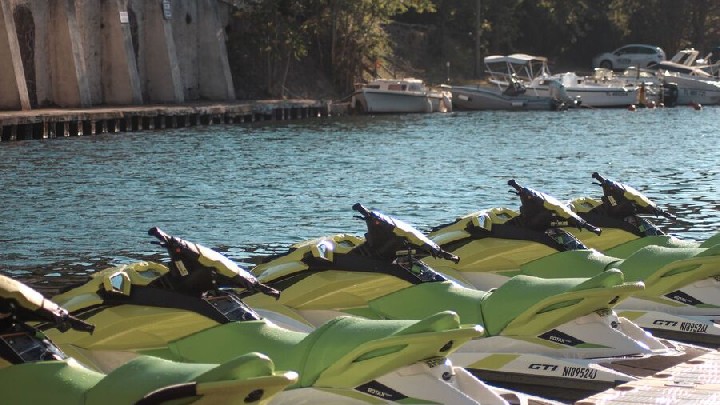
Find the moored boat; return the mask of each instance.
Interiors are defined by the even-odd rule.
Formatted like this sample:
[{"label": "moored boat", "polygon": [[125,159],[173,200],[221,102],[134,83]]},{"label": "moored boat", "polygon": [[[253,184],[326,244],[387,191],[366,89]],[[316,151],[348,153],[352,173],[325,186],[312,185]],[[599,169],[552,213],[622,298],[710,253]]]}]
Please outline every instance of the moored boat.
[{"label": "moored boat", "polygon": [[668,61],[657,63],[658,75],[667,83],[673,83],[677,85],[678,93],[677,104],[698,104],[711,105],[720,104],[720,81],[710,74],[700,68],[672,62]]},{"label": "moored boat", "polygon": [[486,84],[452,86],[453,103],[456,108],[471,110],[555,110],[565,108],[576,103],[565,92],[562,85],[554,80],[548,80],[545,84],[548,90],[543,90],[541,95],[536,89],[526,87],[528,82],[533,75],[533,68],[538,63],[544,63],[546,59],[523,55],[501,56],[495,55],[484,58],[488,79]]},{"label": "moored boat", "polygon": [[451,95],[449,91],[429,89],[420,79],[407,78],[403,79],[377,79],[359,87],[352,96],[351,106],[354,110],[366,113],[417,113],[446,112],[452,109]]}]

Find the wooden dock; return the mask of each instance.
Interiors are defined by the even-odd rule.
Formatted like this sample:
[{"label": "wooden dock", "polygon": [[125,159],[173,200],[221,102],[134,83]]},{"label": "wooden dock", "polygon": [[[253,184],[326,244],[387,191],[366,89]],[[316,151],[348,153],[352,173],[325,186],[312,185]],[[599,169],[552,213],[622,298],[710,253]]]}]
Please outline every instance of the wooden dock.
[{"label": "wooden dock", "polygon": [[268,121],[282,121],[325,117],[339,112],[328,102],[313,100],[283,100],[177,105],[157,105],[102,107],[75,109],[37,109],[26,111],[0,111],[0,142],[22,140],[91,135],[107,133],[136,132],[163,129],[224,124],[238,124]]},{"label": "wooden dock", "polygon": [[684,362],[639,380],[624,384],[576,402],[576,405],[608,405],[677,404],[720,404],[720,352],[715,350]]}]

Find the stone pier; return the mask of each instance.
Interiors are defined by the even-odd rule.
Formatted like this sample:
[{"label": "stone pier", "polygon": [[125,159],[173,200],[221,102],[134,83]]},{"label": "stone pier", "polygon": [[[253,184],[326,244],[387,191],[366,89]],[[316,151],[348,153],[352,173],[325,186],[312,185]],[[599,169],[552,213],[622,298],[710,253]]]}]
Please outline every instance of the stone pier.
[{"label": "stone pier", "polygon": [[225,28],[235,7],[245,2],[208,0],[0,0],[0,111],[24,111],[46,108],[87,108],[97,106],[120,106],[156,104],[181,104],[199,101],[234,102],[235,94],[225,43]]}]

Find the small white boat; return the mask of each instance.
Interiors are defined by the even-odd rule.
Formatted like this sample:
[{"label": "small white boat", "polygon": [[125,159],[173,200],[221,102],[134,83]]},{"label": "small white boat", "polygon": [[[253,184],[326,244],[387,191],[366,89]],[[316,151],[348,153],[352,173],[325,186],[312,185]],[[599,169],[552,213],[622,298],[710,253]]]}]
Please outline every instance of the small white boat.
[{"label": "small white boat", "polygon": [[553,110],[565,108],[575,103],[565,92],[562,85],[557,80],[548,80],[542,84],[546,87],[541,90],[527,87],[528,82],[533,76],[533,69],[537,63],[545,63],[546,59],[523,55],[501,56],[486,56],[484,60],[488,77],[487,84],[452,86],[452,100],[455,107],[460,109],[477,110]]},{"label": "small white boat", "polygon": [[351,106],[354,110],[366,113],[417,113],[446,112],[452,110],[451,92],[444,90],[432,90],[426,87],[422,80],[410,78],[404,79],[377,79],[357,88],[351,99]]},{"label": "small white boat", "polygon": [[673,84],[677,86],[677,104],[681,105],[686,104],[690,104],[713,105],[720,104],[720,81],[710,74],[700,68],[672,62],[668,61],[664,61],[656,65],[660,77],[667,83]]},{"label": "small white boat", "polygon": [[549,77],[555,78],[561,82],[571,97],[581,97],[583,106],[592,107],[626,107],[637,103],[639,97],[638,92],[639,86],[621,81],[615,78],[609,70],[598,68],[593,76],[579,76],[573,72],[567,72],[551,76]]}]

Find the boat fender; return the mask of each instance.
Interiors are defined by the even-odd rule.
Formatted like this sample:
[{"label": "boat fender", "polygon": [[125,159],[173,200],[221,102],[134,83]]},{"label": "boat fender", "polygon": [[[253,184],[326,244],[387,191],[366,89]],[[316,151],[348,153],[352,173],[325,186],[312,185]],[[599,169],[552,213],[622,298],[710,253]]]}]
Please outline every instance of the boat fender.
[{"label": "boat fender", "polygon": [[426,113],[430,113],[433,112],[433,109],[431,100],[427,99],[426,102],[426,106],[425,111]]}]

